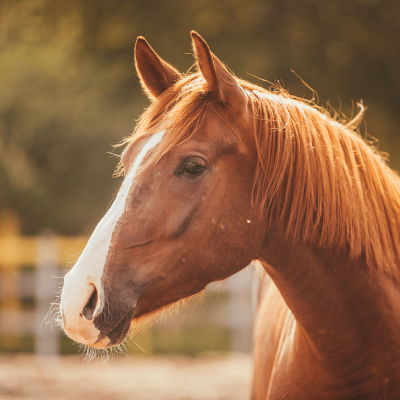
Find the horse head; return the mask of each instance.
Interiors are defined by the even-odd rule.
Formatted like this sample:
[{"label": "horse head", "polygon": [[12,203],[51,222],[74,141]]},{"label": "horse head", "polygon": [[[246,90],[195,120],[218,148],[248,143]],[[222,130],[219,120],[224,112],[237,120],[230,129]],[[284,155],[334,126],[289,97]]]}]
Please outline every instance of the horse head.
[{"label": "horse head", "polygon": [[160,58],[143,38],[138,38],[135,50],[135,63],[142,86],[152,101],[152,105],[143,116],[134,136],[130,139],[121,157],[124,174],[124,180],[115,201],[95,229],[78,261],[65,277],[61,300],[61,310],[64,330],[74,340],[96,348],[104,348],[119,344],[124,340],[133,322],[146,317],[171,304],[200,292],[211,282],[224,279],[245,267],[254,259],[263,239],[264,225],[251,205],[254,175],[257,167],[257,154],[246,93],[197,33],[192,32],[193,45],[199,73],[184,76]]}]

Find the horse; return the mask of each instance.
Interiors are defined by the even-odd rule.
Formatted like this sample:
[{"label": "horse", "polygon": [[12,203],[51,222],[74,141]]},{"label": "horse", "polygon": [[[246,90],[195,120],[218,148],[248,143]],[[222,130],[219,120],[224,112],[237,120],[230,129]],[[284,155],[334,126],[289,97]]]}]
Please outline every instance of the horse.
[{"label": "horse", "polygon": [[152,103],[139,119],[133,135],[127,138],[121,160],[124,180],[112,206],[98,224],[74,267],[65,276],[60,307],[64,331],[75,341],[97,349],[107,349],[123,342],[131,327],[169,306],[203,291],[209,283],[226,279],[258,259],[265,272],[261,283],[254,335],[254,366],[250,396],[252,400],[301,399],[400,399],[400,178],[388,166],[384,157],[362,137],[357,128],[364,112],[362,105],[354,120],[340,120],[312,102],[294,97],[280,87],[266,89],[235,77],[213,53],[200,35],[192,30],[191,35],[198,72],[183,74],[159,57],[143,37],[138,37],[135,48],[135,62],[140,81]]}]

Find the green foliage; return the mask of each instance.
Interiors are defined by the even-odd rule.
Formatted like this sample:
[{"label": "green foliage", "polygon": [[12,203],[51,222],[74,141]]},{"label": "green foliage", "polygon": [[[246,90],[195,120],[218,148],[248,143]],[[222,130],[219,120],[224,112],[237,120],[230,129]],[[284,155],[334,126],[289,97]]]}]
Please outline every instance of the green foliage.
[{"label": "green foliage", "polygon": [[148,102],[142,94],[132,65],[134,41],[139,34],[145,36],[160,55],[184,72],[192,66],[189,30],[195,29],[208,41],[212,49],[238,76],[269,87],[267,83],[248,75],[246,71],[263,79],[283,81],[293,94],[310,98],[312,94],[291,71],[291,67],[312,87],[319,92],[321,106],[329,100],[336,109],[340,108],[339,95],[346,113],[351,114],[351,100],[363,99],[369,109],[367,113],[368,131],[379,139],[383,150],[390,150],[392,167],[400,168],[399,116],[400,64],[400,3],[387,0],[350,0],[346,2],[307,0],[251,0],[145,1],[73,0],[66,2],[51,0],[3,0],[0,7],[0,208],[11,208],[20,216],[25,233],[35,234],[47,227],[64,234],[90,232],[105,210],[120,182],[110,178],[117,160],[107,154],[115,144],[132,131],[136,119]]}]

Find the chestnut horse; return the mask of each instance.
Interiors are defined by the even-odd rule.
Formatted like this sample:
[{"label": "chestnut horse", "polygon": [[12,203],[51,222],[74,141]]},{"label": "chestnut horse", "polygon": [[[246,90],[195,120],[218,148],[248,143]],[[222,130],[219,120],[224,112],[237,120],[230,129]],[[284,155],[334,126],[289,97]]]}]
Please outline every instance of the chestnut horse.
[{"label": "chestnut horse", "polygon": [[142,84],[152,103],[140,120],[122,155],[124,181],[112,206],[97,226],[77,263],[66,276],[61,299],[61,311],[65,332],[75,341],[100,349],[120,344],[136,322],[171,304],[200,292],[211,282],[225,279],[245,267],[253,260],[259,260],[266,272],[261,289],[255,333],[252,399],[400,399],[400,179],[389,168],[376,150],[365,142],[354,130],[363,113],[346,124],[334,120],[324,110],[279,90],[269,91],[232,76],[197,33],[192,32],[193,45],[198,73],[183,75],[160,58],[142,37],[138,38],[135,51],[136,67]]}]

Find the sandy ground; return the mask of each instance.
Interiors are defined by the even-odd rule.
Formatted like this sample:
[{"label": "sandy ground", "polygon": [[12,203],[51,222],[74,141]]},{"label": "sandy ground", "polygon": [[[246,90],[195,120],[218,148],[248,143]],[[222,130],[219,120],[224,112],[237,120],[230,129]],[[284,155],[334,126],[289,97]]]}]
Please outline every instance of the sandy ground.
[{"label": "sandy ground", "polygon": [[94,361],[86,363],[81,356],[64,356],[53,362],[38,359],[33,355],[0,355],[0,400],[68,400],[72,399],[89,400],[123,400],[127,399],[146,400],[248,400],[251,371],[251,355],[232,354],[231,355],[190,358],[175,356],[140,356],[118,357],[110,360],[108,365],[99,365]]}]

